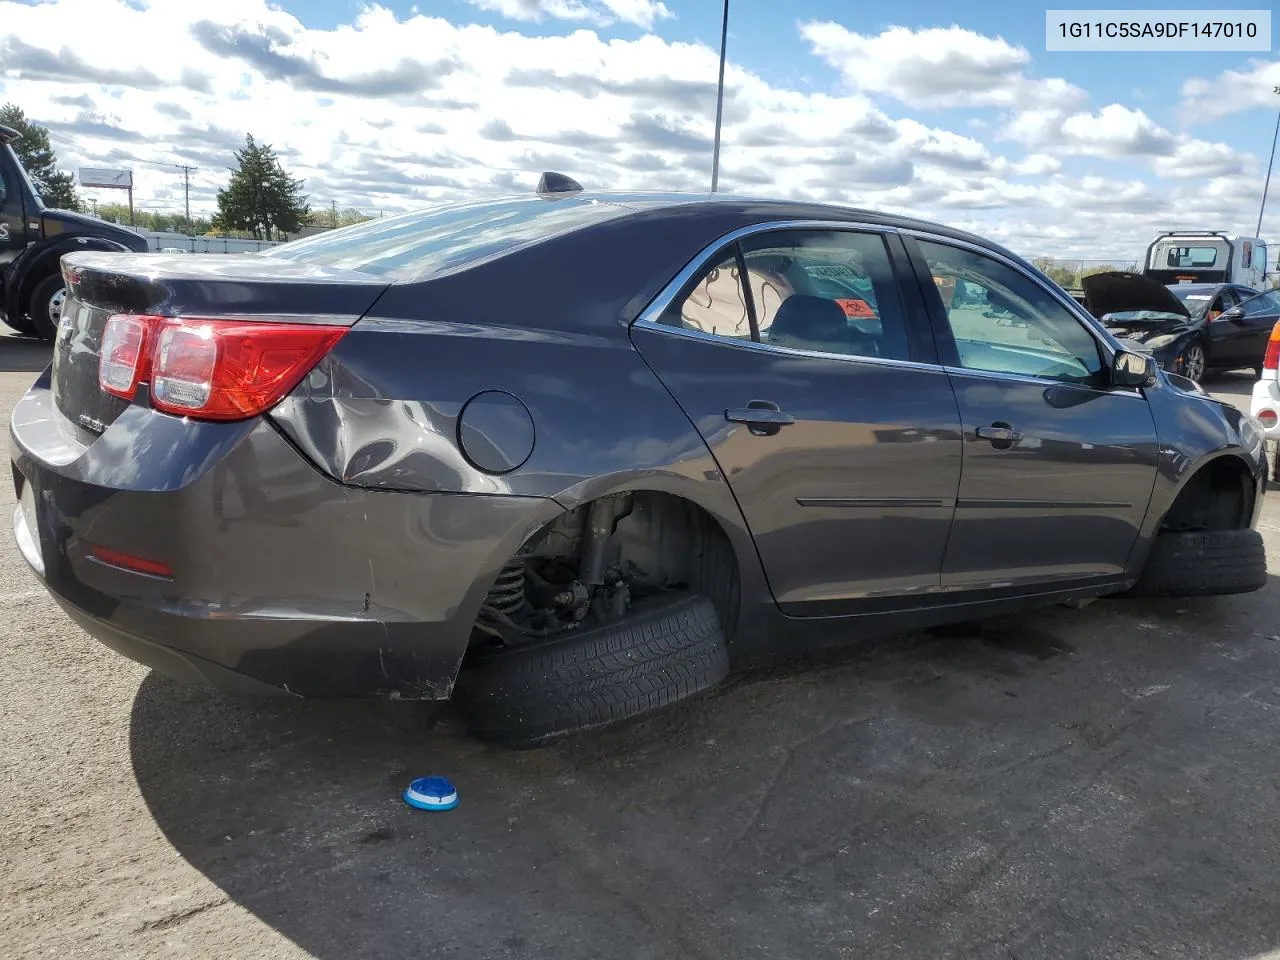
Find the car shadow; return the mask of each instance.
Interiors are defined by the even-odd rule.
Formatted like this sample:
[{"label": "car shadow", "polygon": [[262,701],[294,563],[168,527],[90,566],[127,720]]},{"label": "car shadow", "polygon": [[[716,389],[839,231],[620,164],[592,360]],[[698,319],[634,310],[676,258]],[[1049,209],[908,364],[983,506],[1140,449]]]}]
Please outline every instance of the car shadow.
[{"label": "car shadow", "polygon": [[[1273,585],[1249,597],[1178,603],[1110,601],[870,642],[739,677],[714,693],[655,718],[532,751],[504,751],[470,740],[450,713],[429,733],[417,704],[378,702],[240,701],[149,674],[132,704],[130,747],[138,785],[156,823],[181,856],[244,908],[320,960],[429,953],[465,957],[700,957],[992,955],[1022,943],[1083,954],[1244,955],[1280,943],[1280,881],[1257,851],[1280,846],[1271,804],[1280,708],[1258,683],[1280,671],[1280,639],[1258,630],[1276,620],[1280,591]],[[454,779],[462,802],[448,814],[413,811],[399,797],[410,779],[431,773]]]},{"label": "car shadow", "polygon": [[0,335],[0,372],[41,372],[52,362],[52,346],[47,342],[31,337],[24,336],[15,332],[7,335]]},{"label": "car shadow", "polygon": [[1247,401],[1251,397],[1253,385],[1257,379],[1252,370],[1237,370],[1233,371],[1213,371],[1206,373],[1201,382],[1203,389],[1212,395],[1239,406],[1241,400],[1245,401],[1243,408],[1247,410]]}]

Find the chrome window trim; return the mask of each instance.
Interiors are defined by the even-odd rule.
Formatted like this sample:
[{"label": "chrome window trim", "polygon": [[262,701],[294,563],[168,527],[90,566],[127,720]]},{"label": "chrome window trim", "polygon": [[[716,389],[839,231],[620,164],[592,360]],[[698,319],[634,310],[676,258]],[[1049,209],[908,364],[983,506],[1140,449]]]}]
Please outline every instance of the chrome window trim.
[{"label": "chrome window trim", "polygon": [[[855,354],[832,353],[799,349],[776,344],[726,337],[701,331],[661,324],[639,317],[635,323],[649,330],[659,331],[664,334],[777,355],[819,360],[836,360],[945,374],[945,368],[939,364]],[[1046,384],[1052,381],[1039,381]]]},{"label": "chrome window trim", "polygon": [[1002,263],[1038,285],[1083,323],[1088,332],[1105,347],[1104,360],[1110,362],[1119,348],[1108,339],[1105,330],[1100,331],[1097,322],[1077,302],[1030,273],[1016,260],[982,245],[917,229],[854,221],[830,220],[781,220],[754,224],[731,231],[704,247],[649,303],[632,322],[665,334],[780,355],[809,359],[834,360],[954,375],[976,376],[1041,386],[1069,386],[1101,393],[1146,399],[1138,390],[1104,390],[1088,384],[998,372],[946,366],[938,363],[803,350],[769,343],[730,338],[660,323],[658,320],[688,281],[705,269],[712,257],[727,245],[757,234],[787,230],[827,230],[909,236],[967,249]]},{"label": "chrome window trim", "polygon": [[[672,331],[690,332],[664,324],[658,320],[687,282],[704,269],[712,257],[725,246],[756,234],[797,229],[889,234],[901,232],[896,227],[845,220],[781,220],[754,224],[740,228],[722,236],[705,247],[659,292],[639,314],[633,322]],[[846,357],[850,355],[817,353],[821,356]],[[785,348],[768,347],[772,349],[789,349]],[[722,341],[728,338],[713,338]],[[804,353],[809,351],[794,351]]]}]

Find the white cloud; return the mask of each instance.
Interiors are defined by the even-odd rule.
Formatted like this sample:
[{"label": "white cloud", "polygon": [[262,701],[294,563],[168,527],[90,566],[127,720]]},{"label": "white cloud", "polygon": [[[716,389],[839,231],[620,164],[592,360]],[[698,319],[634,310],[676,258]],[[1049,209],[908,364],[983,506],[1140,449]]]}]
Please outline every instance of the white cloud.
[{"label": "white cloud", "polygon": [[[0,0],[0,94],[51,127],[63,167],[128,165],[134,169],[139,204],[176,211],[182,208],[181,175],[142,160],[193,163],[192,209],[208,213],[245,132],[273,145],[318,207],[406,210],[437,201],[532,190],[542,169],[561,169],[591,188],[705,190],[709,182],[718,51],[708,44],[672,42],[650,33],[626,39],[586,29],[546,36],[419,15],[399,17],[376,5],[332,29],[312,29],[266,0],[227,0],[201,7],[184,0],[50,0],[36,5]],[[1256,217],[1256,187],[1232,171],[1256,162],[1225,147],[1170,133],[1139,112],[1115,104],[1091,114],[1075,102],[1080,92],[1055,81],[1029,80],[1030,54],[1003,41],[953,29],[912,33],[921,52],[887,92],[888,79],[842,93],[789,88],[769,81],[731,60],[728,66],[721,185],[727,191],[837,202],[971,225],[1029,256],[1090,247],[1101,257],[1143,246],[1157,228],[1170,226],[1170,210],[1199,213],[1225,228]],[[937,103],[926,82],[905,83],[932,62],[972,66],[964,96],[1010,106],[1005,134],[1022,148],[1014,158],[1002,155],[992,129],[936,126],[901,102]],[[1117,166],[1104,180],[1064,175],[1061,159],[1081,153]],[[163,48],[166,56],[122,61],[113,50]],[[983,93],[971,81],[985,62],[993,90]],[[1063,95],[1033,104],[1024,98],[1036,88]],[[593,1],[620,19],[629,6]],[[1148,166],[1150,183],[1135,178],[1134,161]],[[882,60],[898,40],[872,50]]]},{"label": "white cloud", "polygon": [[1240,154],[1224,143],[1212,143],[1200,140],[1188,140],[1179,143],[1172,155],[1157,158],[1153,164],[1156,172],[1165,177],[1198,180],[1209,180],[1236,176],[1250,170],[1252,166],[1248,157]]},{"label": "white cloud", "polygon": [[1209,120],[1252,109],[1265,108],[1273,111],[1280,108],[1280,96],[1274,92],[1275,87],[1280,86],[1280,60],[1252,60],[1246,70],[1226,70],[1213,79],[1193,78],[1186,81],[1182,87],[1183,111],[1189,120]]},{"label": "white cloud", "polygon": [[1162,128],[1141,110],[1133,110],[1118,104],[1110,104],[1095,114],[1079,113],[1064,117],[1060,129],[1065,143],[1076,153],[1100,156],[1166,156],[1175,148],[1175,138],[1170,132]]},{"label": "white cloud", "polygon": [[1030,52],[999,37],[989,37],[956,26],[915,30],[894,26],[875,36],[858,34],[835,22],[802,23],[801,34],[810,42],[813,52],[841,71],[847,82],[859,92],[884,94],[916,108],[1028,105],[1032,103],[1068,107],[1082,103],[1085,92],[1061,79],[1034,80],[1024,72],[1031,62]]},{"label": "white cloud", "polygon": [[529,22],[540,22],[546,19],[557,19],[586,22],[593,25],[604,26],[620,21],[651,30],[657,20],[673,18],[674,14],[659,0],[467,0],[472,5],[479,9],[497,13],[511,19]]},{"label": "white cloud", "polygon": [[1004,128],[1002,135],[1033,148],[1051,148],[1058,154],[1117,159],[1139,159],[1147,163],[1159,176],[1179,179],[1208,178],[1241,174],[1252,165],[1252,159],[1227,145],[1192,138],[1185,134],[1174,133],[1159,125],[1144,112],[1112,103],[1096,113],[1067,114],[1059,110],[1027,110],[1014,115]]},{"label": "white cloud", "polygon": [[1013,166],[1013,171],[1017,174],[1025,176],[1040,176],[1058,172],[1062,165],[1060,160],[1050,155],[1040,153],[1031,155]]}]

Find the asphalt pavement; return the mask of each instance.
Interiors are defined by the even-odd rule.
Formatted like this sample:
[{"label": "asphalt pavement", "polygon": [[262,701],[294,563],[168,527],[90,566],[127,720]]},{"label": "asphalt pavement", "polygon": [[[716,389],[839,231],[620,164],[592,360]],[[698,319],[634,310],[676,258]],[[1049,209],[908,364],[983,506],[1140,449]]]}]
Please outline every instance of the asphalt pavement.
[{"label": "asphalt pavement", "polygon": [[[511,752],[469,741],[448,712],[431,732],[414,703],[240,701],[162,678],[97,646],[65,618],[26,569],[7,530],[0,537],[0,957],[117,958],[632,958],[1258,958],[1280,950],[1280,590],[1198,602],[1102,601],[938,633],[887,638],[817,660],[748,676],[662,717],[539,751]],[[44,346],[0,337],[0,408],[6,413],[48,358]],[[451,813],[413,812],[399,798],[409,779],[434,772],[456,780],[462,803]],[[1280,497],[1272,495],[1261,518],[1272,569],[1280,573]],[[1243,374],[1218,377],[1207,386],[1230,398],[1247,398],[1251,379]],[[13,513],[12,487],[0,491],[0,516]]]}]

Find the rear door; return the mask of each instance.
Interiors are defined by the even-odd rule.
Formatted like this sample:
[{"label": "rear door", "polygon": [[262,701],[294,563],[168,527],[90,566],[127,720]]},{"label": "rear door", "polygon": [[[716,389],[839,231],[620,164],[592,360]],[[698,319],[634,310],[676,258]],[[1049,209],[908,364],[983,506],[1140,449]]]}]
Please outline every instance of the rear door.
[{"label": "rear door", "polygon": [[690,417],[718,461],[752,530],[775,600],[795,615],[820,615],[914,604],[917,593],[936,592],[960,475],[959,418],[953,391],[944,370],[937,366],[918,287],[906,268],[905,250],[895,232],[825,226],[811,229],[758,230],[693,266],[632,326],[632,341]]},{"label": "rear door", "polygon": [[962,420],[964,461],[955,520],[941,571],[943,588],[960,591],[995,591],[1044,584],[1048,590],[1082,581],[1120,579],[1144,518],[1156,476],[1157,440],[1153,417],[1140,390],[1108,388],[1109,355],[1094,332],[1061,295],[1015,262],[957,241],[922,236],[907,242],[918,260],[933,313],[939,353],[954,383]]}]

